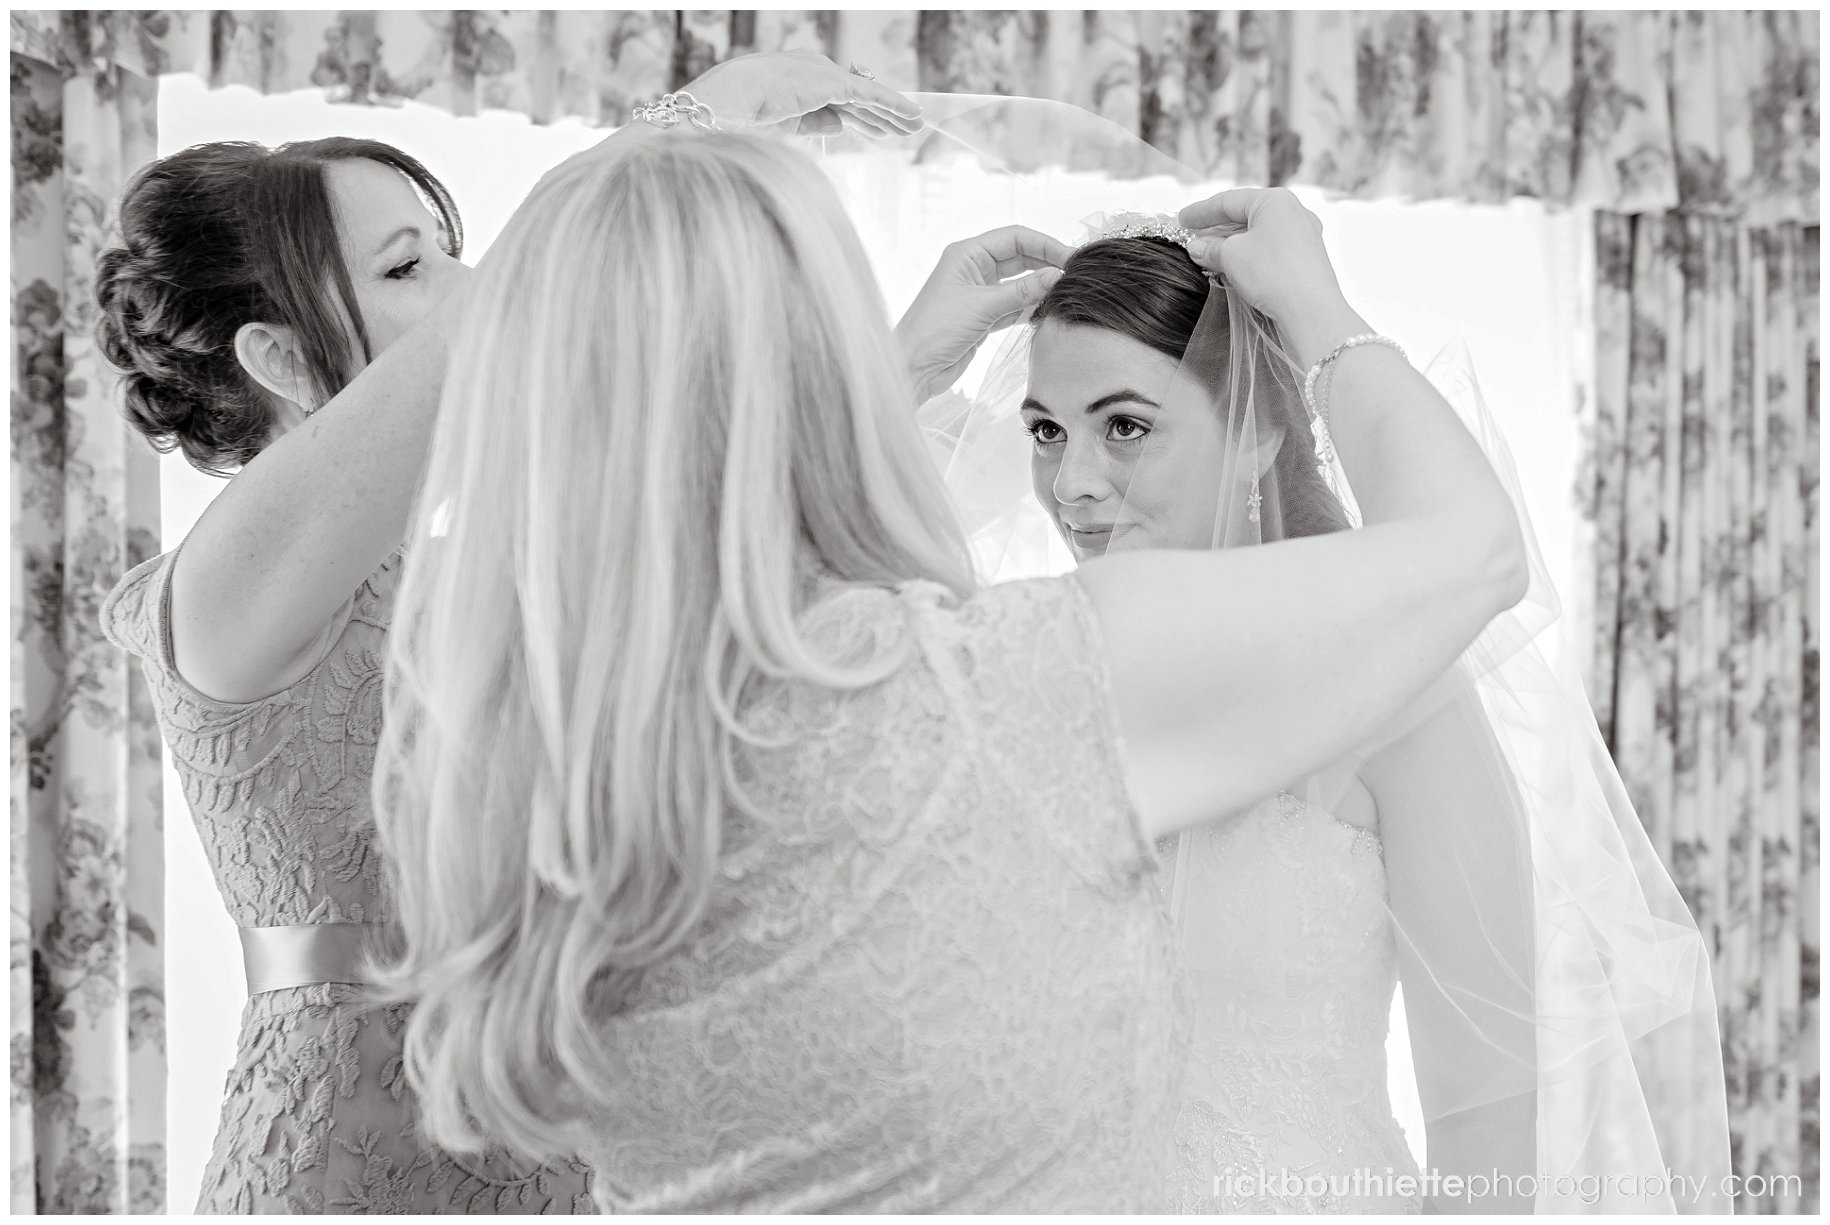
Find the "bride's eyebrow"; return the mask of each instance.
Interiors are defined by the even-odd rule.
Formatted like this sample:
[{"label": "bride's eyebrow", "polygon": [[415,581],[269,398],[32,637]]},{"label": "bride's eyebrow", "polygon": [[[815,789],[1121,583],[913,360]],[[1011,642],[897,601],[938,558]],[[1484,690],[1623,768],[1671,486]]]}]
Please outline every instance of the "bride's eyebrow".
[{"label": "bride's eyebrow", "polygon": [[1153,408],[1161,408],[1160,404],[1139,392],[1131,389],[1121,389],[1097,399],[1086,406],[1085,413],[1092,414],[1121,403],[1131,403]]},{"label": "bride's eyebrow", "polygon": [[[1160,404],[1139,392],[1129,389],[1121,389],[1101,397],[1087,405],[1084,410],[1089,415],[1121,403],[1135,404],[1151,408],[1161,408]],[[1051,409],[1033,397],[1026,397],[1020,407],[1020,411],[1033,411],[1052,415]]]}]

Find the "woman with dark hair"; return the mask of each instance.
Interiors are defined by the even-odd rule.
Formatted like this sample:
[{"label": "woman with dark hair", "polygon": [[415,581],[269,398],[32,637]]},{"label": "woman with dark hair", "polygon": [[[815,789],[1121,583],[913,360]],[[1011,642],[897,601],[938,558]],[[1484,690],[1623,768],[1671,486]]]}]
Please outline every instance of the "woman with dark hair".
[{"label": "woman with dark hair", "polygon": [[[1416,1210],[1419,1196],[1349,1179],[1353,1171],[1416,1176],[1417,1168],[1387,1096],[1385,1038],[1397,972],[1380,835],[1381,796],[1355,775],[1323,807],[1285,791],[1233,817],[1166,843],[1165,853],[1181,862],[1173,890],[1197,1010],[1177,1127],[1176,1204],[1184,1211],[1404,1212]],[[1318,536],[1348,529],[1351,520],[1316,461],[1314,431],[1301,401],[1302,374],[1291,369],[1274,326],[1250,312],[1215,311],[1202,329],[1213,284],[1169,221],[1131,225],[1078,248],[1034,312],[1022,425],[1033,441],[1032,478],[1036,495],[1080,561],[1131,548],[1215,548],[1251,526],[1258,541]],[[1249,385],[1258,412],[1225,411],[1176,383],[1194,342],[1250,363],[1248,373],[1222,381],[1230,403],[1235,385]],[[1240,463],[1249,469],[1250,519],[1225,525]],[[1488,1154],[1499,1167],[1520,1155],[1495,1145]],[[1530,1152],[1528,1113],[1513,1143]]]},{"label": "woman with dark hair", "polygon": [[433,305],[463,273],[461,221],[446,188],[414,158],[378,141],[332,136],[271,149],[240,141],[190,147],[150,165],[134,182],[120,204],[124,245],[104,251],[98,261],[96,338],[104,356],[124,373],[121,386],[128,420],[160,450],[179,449],[200,471],[230,477],[274,439],[328,399]]},{"label": "woman with dark hair", "polygon": [[[1669,1170],[1690,1171],[1713,1198],[1727,1152],[1712,995],[1703,939],[1626,798],[1572,670],[1554,668],[1536,642],[1556,618],[1554,594],[1529,546],[1530,598],[1493,621],[1422,697],[1387,716],[1377,733],[1161,840],[1168,900],[1193,1008],[1166,1189],[1181,1212],[1675,1211]],[[1427,382],[1340,300],[1330,272],[1321,308],[1257,309],[1290,293],[1302,262],[1246,259],[1259,214],[1293,216],[1319,252],[1319,225],[1286,191],[1255,194],[1245,217],[1210,202],[1173,217],[1111,216],[1071,252],[963,412],[959,397],[936,397],[921,410],[981,567],[1007,579],[1056,572],[1062,543],[1081,574],[1158,550],[1309,557],[1316,581],[1379,505],[1409,492],[1377,465],[1344,470],[1334,452],[1330,408],[1375,362],[1412,380],[1389,423],[1436,403],[1479,438],[1482,467],[1519,503],[1511,460],[1466,371],[1436,362]],[[1336,673],[1238,699],[1270,719],[1306,698],[1320,719],[1336,695],[1404,658],[1395,646],[1374,644]],[[1386,1033],[1398,982],[1431,1176],[1421,1176],[1387,1094]],[[1155,641],[1181,618],[1186,597],[1108,623],[1113,640]],[[1383,436],[1374,454],[1447,470],[1451,458]],[[1276,588],[1241,579],[1226,596],[1245,616],[1278,598]],[[925,289],[899,330],[918,335],[947,326]],[[1308,649],[1323,653],[1363,627],[1352,614],[1334,619]],[[1263,626],[1233,648],[1275,650],[1282,629]],[[1207,635],[1220,644],[1240,630],[1210,608]],[[1400,579],[1376,566],[1352,579],[1369,591]],[[1215,735],[1203,751],[1236,761],[1242,746]],[[922,389],[939,393],[958,371],[941,372]],[[1230,736],[1260,737],[1245,714]],[[1013,226],[1033,250],[1053,241]]]},{"label": "woman with dark hair", "polygon": [[[121,204],[122,243],[99,261],[97,344],[122,372],[126,416],[155,445],[230,480],[180,547],[129,572],[102,610],[110,639],[144,658],[163,730],[225,901],[241,930],[250,993],[199,1212],[524,1212],[589,1210],[584,1166],[538,1167],[495,1150],[470,1157],[444,1152],[422,1139],[401,1069],[402,1007],[369,1007],[370,959],[390,946],[395,907],[373,839],[370,785],[380,727],[382,667],[411,504],[421,473],[462,292],[461,225],[447,191],[416,159],[379,142],[334,138],[269,149],[238,142],[195,147],[153,163],[130,186]],[[788,54],[733,59],[644,112],[651,121],[908,130],[919,114],[903,97],[815,56]],[[636,122],[609,136],[605,146],[636,138],[650,126]]]},{"label": "woman with dark hair", "polygon": [[[1031,351],[1032,370],[1046,382],[1069,374],[1063,359],[1070,349],[1078,358],[1106,367],[1108,354],[1091,355],[1083,348],[1085,341],[1123,346],[1122,351],[1141,358],[1137,345],[1172,363],[1182,364],[1207,302],[1211,281],[1180,244],[1171,238],[1135,237],[1090,242],[1075,251],[1030,318],[1040,328]],[[1313,461],[1314,435],[1306,412],[1301,411],[1299,384],[1273,350],[1261,352],[1256,372],[1261,396],[1282,401],[1276,418],[1284,433],[1268,459],[1286,489],[1301,490],[1307,495],[1285,499],[1281,505],[1296,515],[1282,522],[1282,538],[1318,535],[1348,528],[1348,518]],[[1045,410],[1026,412],[1026,423],[1039,444],[1059,428]],[[1116,430],[1138,425],[1123,415],[1123,401],[1110,402],[1102,419],[1116,413]],[[1045,463],[1036,468],[1038,479],[1050,470]],[[1214,339],[1227,340],[1224,328]]]}]

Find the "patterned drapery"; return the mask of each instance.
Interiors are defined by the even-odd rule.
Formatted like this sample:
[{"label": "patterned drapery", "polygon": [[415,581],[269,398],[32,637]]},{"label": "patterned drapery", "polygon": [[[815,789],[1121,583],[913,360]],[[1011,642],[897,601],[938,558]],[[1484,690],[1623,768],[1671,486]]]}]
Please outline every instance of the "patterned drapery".
[{"label": "patterned drapery", "polygon": [[165,1104],[160,736],[140,671],[100,636],[100,603],[124,571],[157,551],[159,502],[155,456],[129,437],[112,397],[112,382],[90,344],[93,268],[126,175],[154,154],[155,82],[115,67],[70,77],[38,59],[12,55],[12,404],[11,1139],[13,1212],[163,1212]]},{"label": "patterned drapery", "polygon": [[1815,12],[1259,11],[43,11],[11,13],[13,92],[13,1204],[16,1210],[157,1210],[163,1203],[158,746],[137,673],[99,641],[94,610],[116,576],[157,546],[156,470],[120,421],[88,339],[91,265],[121,185],[154,150],[155,78],[180,71],[268,92],[318,87],[342,102],[383,105],[410,98],[464,115],[489,107],[608,124],[722,59],[750,50],[809,49],[868,67],[894,88],[1038,95],[1074,103],[1123,125],[1218,180],[1309,183],[1351,195],[1500,201],[1517,196],[1604,209],[1598,311],[1594,520],[1600,539],[1601,709],[1641,808],[1718,947],[1740,1167],[1786,1173],[1815,1158],[1815,1017],[1816,810],[1815,568],[1815,467],[1806,476],[1804,432],[1814,461],[1817,384],[1797,315],[1815,311],[1818,192],[1818,20]]},{"label": "patterned drapery", "polygon": [[1721,1016],[1735,1169],[1741,1174],[1804,1175],[1809,1199],[1743,1196],[1739,1211],[1814,1211],[1817,1181],[1818,614],[1819,227],[1748,227],[1696,214],[1598,215],[1594,433],[1585,512],[1596,533],[1592,699],[1635,806],[1711,944]]},{"label": "patterned drapery", "polygon": [[14,14],[14,36],[69,64],[116,62],[149,76],[182,71],[271,93],[320,86],[353,103],[410,98],[467,115],[486,107],[620,124],[633,101],[673,89],[715,62],[748,50],[809,49],[868,66],[895,89],[1038,95],[1076,104],[1121,124],[1215,178],[1243,182],[1303,182],[1362,196],[1503,200],[1517,195],[1638,213],[1679,207],[1746,214],[1754,222],[1818,219],[1818,15],[1812,12],[1254,11],[730,11],[606,10],[269,12],[150,10]]}]

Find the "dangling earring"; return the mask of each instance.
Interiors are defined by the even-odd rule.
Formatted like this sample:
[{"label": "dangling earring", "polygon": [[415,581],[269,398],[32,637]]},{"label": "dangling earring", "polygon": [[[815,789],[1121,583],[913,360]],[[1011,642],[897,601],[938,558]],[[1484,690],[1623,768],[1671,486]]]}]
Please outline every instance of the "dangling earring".
[{"label": "dangling earring", "polygon": [[1251,480],[1250,490],[1247,501],[1248,509],[1248,518],[1251,523],[1256,524],[1260,523],[1260,508],[1262,501],[1259,478],[1255,472]]}]

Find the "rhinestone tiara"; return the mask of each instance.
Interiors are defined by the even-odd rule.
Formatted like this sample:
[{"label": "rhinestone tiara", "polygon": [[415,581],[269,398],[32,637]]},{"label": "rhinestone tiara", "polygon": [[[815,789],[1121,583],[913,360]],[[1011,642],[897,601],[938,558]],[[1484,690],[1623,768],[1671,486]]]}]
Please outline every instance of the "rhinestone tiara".
[{"label": "rhinestone tiara", "polygon": [[1127,238],[1157,238],[1171,241],[1185,248],[1194,236],[1192,231],[1179,225],[1170,217],[1145,217],[1134,215],[1127,215],[1112,219],[1114,223],[1101,229],[1089,238],[1088,242]]}]

